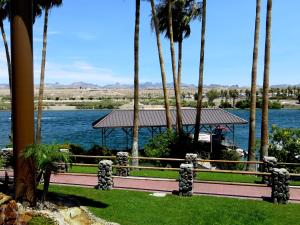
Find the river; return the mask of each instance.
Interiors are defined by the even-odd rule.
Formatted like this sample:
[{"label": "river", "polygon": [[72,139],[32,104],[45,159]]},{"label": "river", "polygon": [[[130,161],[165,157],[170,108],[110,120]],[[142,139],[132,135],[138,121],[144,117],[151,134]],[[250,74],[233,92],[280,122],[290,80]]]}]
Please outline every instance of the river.
[{"label": "river", "polygon": [[[44,143],[56,144],[57,143],[71,143],[78,144],[87,149],[88,149],[95,144],[101,145],[101,132],[92,128],[92,122],[110,112],[110,110],[76,110],[72,111],[43,111],[42,128],[42,139]],[[283,109],[279,110],[269,110],[269,124],[281,127],[300,128],[300,110],[288,109]],[[4,111],[0,111],[0,148],[5,147],[9,141],[8,139],[10,126],[10,112]],[[235,137],[236,144],[243,149],[247,149],[248,141],[248,124],[246,125],[240,125],[236,126]],[[108,147],[119,149],[126,147],[126,139],[122,131],[114,131],[111,135],[107,143]],[[140,133],[140,146],[143,146],[151,135],[149,131],[144,128]],[[234,109],[229,111],[247,120],[249,119],[249,110],[238,110]],[[257,136],[259,139],[260,133],[261,115],[261,111],[257,110]]]}]

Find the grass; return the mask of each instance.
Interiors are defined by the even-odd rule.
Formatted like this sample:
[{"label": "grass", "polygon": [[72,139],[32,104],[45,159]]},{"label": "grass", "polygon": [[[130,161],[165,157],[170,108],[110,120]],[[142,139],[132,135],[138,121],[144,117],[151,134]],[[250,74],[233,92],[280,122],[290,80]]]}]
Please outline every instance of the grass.
[{"label": "grass", "polygon": [[272,225],[299,224],[300,218],[300,204],[276,205],[268,202],[251,200],[232,199],[228,198],[200,196],[186,197],[182,197],[171,195],[161,198],[150,196],[149,193],[120,190],[104,191],[76,187],[54,186],[50,187],[51,194],[75,197],[82,205],[87,206],[93,214],[106,220],[119,223],[123,225],[151,225],[155,224],[166,225],[180,225],[184,224],[195,225]]},{"label": "grass", "polygon": [[[259,177],[250,175],[232,174],[219,173],[201,172],[202,173],[198,173],[196,179],[200,181],[217,181],[228,182],[249,183],[259,183],[262,179]],[[174,171],[151,170],[134,170],[130,172],[130,176],[145,177],[164,178],[177,179],[178,177],[178,172]],[[69,172],[74,173],[81,173],[96,174],[97,172],[97,167],[72,166],[72,167]],[[290,184],[300,186],[300,181],[291,181]]]},{"label": "grass", "polygon": [[42,225],[40,224],[47,225],[55,225],[55,224],[52,219],[42,216],[36,216],[34,217],[30,220],[28,224],[31,225]]}]

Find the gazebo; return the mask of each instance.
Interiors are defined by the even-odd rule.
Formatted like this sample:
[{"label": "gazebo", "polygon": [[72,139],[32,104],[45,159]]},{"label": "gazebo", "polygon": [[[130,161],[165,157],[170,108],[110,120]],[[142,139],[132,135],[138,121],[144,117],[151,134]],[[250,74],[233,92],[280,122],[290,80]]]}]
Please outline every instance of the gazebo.
[{"label": "gazebo", "polygon": [[[133,123],[133,110],[113,110],[108,114],[94,121],[92,125],[94,129],[100,129],[102,142],[102,146],[106,145],[106,141],[110,136],[113,131],[117,129],[121,129],[126,136],[127,144],[128,148],[129,137],[132,137]],[[234,136],[235,129],[235,125],[243,124],[247,124],[247,121],[225,110],[216,108],[212,108],[210,109],[206,108],[202,109],[201,124],[200,131],[205,132],[212,134],[213,130],[218,127],[222,126],[227,128],[232,134],[233,144],[235,143]],[[150,132],[152,137],[156,134],[163,133],[166,129],[166,124],[165,109],[144,109],[139,111],[139,129],[146,129]],[[189,108],[187,109],[182,109],[183,123],[183,127],[184,131],[188,134],[193,134],[194,130],[196,114],[196,109]],[[172,120],[172,124],[175,129],[176,115],[176,111],[174,108],[171,112]]]}]

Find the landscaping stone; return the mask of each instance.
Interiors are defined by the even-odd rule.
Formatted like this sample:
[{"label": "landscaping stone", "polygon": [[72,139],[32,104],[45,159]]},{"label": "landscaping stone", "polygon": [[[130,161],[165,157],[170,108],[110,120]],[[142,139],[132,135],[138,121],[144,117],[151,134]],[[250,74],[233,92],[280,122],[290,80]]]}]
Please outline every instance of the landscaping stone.
[{"label": "landscaping stone", "polygon": [[290,197],[289,190],[289,180],[290,176],[288,171],[286,169],[282,168],[283,169],[274,168],[272,171],[272,194],[271,196],[272,200],[274,203],[287,204]]},{"label": "landscaping stone", "polygon": [[192,196],[193,194],[193,164],[184,163],[180,165],[179,176],[179,195],[186,196]]},{"label": "landscaping stone", "polygon": [[13,152],[13,148],[5,148],[1,149],[0,153],[0,157],[2,158],[4,162],[3,162],[5,167],[11,167],[12,165]]},{"label": "landscaping stone", "polygon": [[112,166],[113,162],[110,160],[103,160],[99,162],[98,169],[98,184],[97,189],[106,190],[111,190],[113,186],[112,171]]},{"label": "landscaping stone", "polygon": [[[277,159],[274,157],[270,157],[264,156],[263,161],[263,163],[262,168],[263,172],[270,173],[272,173],[273,169],[276,168],[277,168]],[[268,186],[272,186],[272,178],[269,176],[263,176],[262,178],[262,182],[268,185]]]},{"label": "landscaping stone", "polygon": [[[128,158],[128,152],[118,152],[116,156],[116,161],[118,166],[127,166],[129,165]],[[129,168],[116,168],[116,175],[119,176],[129,176]]]},{"label": "landscaping stone", "polygon": [[[187,153],[185,157],[186,163],[191,164],[193,164],[193,168],[196,169],[198,168],[198,163],[197,161],[198,155],[193,153]],[[196,176],[196,172],[193,172],[194,179]]]}]

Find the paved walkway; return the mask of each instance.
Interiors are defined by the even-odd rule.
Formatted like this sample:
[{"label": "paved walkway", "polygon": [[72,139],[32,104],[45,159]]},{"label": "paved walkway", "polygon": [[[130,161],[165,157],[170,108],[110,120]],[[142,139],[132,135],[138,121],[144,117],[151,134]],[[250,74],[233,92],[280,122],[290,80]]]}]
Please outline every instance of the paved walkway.
[{"label": "paved walkway", "polygon": [[[271,194],[271,188],[264,185],[242,184],[227,184],[224,182],[206,182],[194,182],[193,187],[194,194],[203,195],[209,195],[227,197],[243,198],[252,199],[266,199],[270,198]],[[161,179],[149,178],[127,177],[113,177],[114,185],[114,189],[121,189],[142,191],[157,192],[162,192],[171,193],[178,190],[178,182],[173,179]],[[51,183],[56,184],[65,185],[82,186],[91,188],[97,185],[97,176],[90,174],[82,174],[60,173],[62,174],[52,175],[51,178]],[[294,187],[290,187],[290,201],[300,203],[300,188]],[[4,171],[0,171],[0,176],[4,175]],[[12,172],[8,174],[12,177]]]},{"label": "paved walkway", "polygon": [[[212,182],[195,182],[193,186],[194,194],[205,195],[210,195],[228,197],[246,198],[255,199],[261,199],[270,198],[271,194],[271,188],[264,185],[231,184]],[[156,192],[164,192],[171,193],[174,191],[178,190],[178,182],[174,180],[170,179],[155,179],[131,177],[121,178],[123,177],[114,177],[114,189],[122,189],[143,191]],[[52,183],[68,185],[74,185],[90,187],[94,187],[97,183],[97,178],[95,175],[83,174],[59,174],[51,176],[51,181]],[[290,201],[300,202],[300,188],[296,188],[290,187]]]}]

